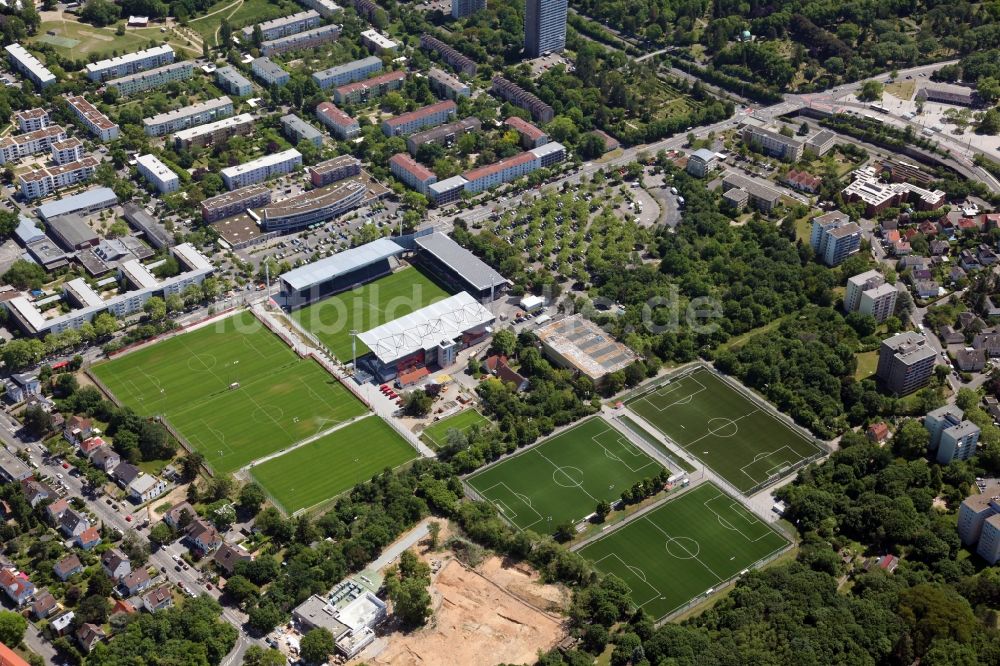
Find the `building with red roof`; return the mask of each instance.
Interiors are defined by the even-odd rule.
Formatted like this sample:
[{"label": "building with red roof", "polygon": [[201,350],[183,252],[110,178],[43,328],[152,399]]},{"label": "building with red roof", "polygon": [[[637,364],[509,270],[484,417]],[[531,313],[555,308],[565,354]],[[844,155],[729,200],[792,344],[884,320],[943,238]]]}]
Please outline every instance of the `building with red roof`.
[{"label": "building with red roof", "polygon": [[428,127],[433,127],[444,123],[454,118],[457,112],[457,106],[453,100],[445,100],[384,120],[381,125],[382,132],[389,137],[412,133]]},{"label": "building with red roof", "polygon": [[365,101],[372,98],[384,95],[390,91],[401,89],[407,74],[403,71],[392,71],[371,78],[343,85],[335,88],[333,96],[336,104],[351,104]]},{"label": "building with red roof", "polygon": [[506,119],[505,124],[519,133],[523,147],[527,149],[534,148],[543,145],[549,141],[547,134],[531,123],[517,116],[512,116]]},{"label": "building with red roof", "polygon": [[318,104],[315,111],[318,120],[336,136],[343,140],[352,138],[360,134],[360,127],[357,121],[331,103],[325,101]]},{"label": "building with red roof", "polygon": [[427,168],[416,161],[406,153],[398,153],[389,159],[391,173],[402,182],[424,195],[428,193],[428,186],[438,181],[435,174]]}]

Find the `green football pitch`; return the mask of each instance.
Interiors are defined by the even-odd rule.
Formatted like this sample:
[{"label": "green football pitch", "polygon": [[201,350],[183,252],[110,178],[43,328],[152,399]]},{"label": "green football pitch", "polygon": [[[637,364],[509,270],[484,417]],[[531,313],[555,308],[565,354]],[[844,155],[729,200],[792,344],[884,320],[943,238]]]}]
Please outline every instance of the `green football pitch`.
[{"label": "green football pitch", "polygon": [[447,443],[447,435],[450,430],[458,430],[463,432],[476,425],[484,427],[489,424],[488,419],[474,409],[467,409],[444,418],[426,427],[421,434],[426,443],[436,451]]},{"label": "green football pitch", "polygon": [[636,482],[659,474],[663,468],[600,418],[593,418],[569,429],[500,463],[471,476],[466,480],[481,496],[493,503],[504,516],[518,528],[548,532],[567,520],[578,521],[593,513],[599,501],[615,502],[624,491]]},{"label": "green football pitch", "polygon": [[[407,268],[349,291],[324,299],[292,313],[292,318],[327,346],[333,355],[342,361],[349,361],[352,357],[351,329],[364,332],[450,296],[447,292],[416,268]],[[358,340],[356,354],[361,356],[370,350]]]},{"label": "green football pitch", "polygon": [[682,494],[580,549],[579,554],[591,561],[602,574],[614,574],[628,586],[633,603],[657,619],[676,611],[688,602],[733,577],[763,559],[784,549],[789,542],[713,484],[706,482]]},{"label": "green football pitch", "polygon": [[[145,416],[162,415],[195,447],[216,472],[226,473],[366,412],[365,406],[314,361],[302,359],[247,311],[188,333],[177,336],[94,367],[93,372],[123,403]],[[230,389],[232,383],[239,382],[238,388]]]},{"label": "green football pitch", "polygon": [[394,468],[417,457],[417,453],[409,444],[378,416],[373,415],[359,420],[309,443],[252,467],[252,475],[271,496],[288,513],[315,506],[346,491],[388,468]]},{"label": "green football pitch", "polygon": [[820,452],[819,446],[784,423],[771,411],[758,405],[713,372],[704,367],[658,385],[627,401],[627,407],[741,491],[747,493],[785,474],[796,464]]}]

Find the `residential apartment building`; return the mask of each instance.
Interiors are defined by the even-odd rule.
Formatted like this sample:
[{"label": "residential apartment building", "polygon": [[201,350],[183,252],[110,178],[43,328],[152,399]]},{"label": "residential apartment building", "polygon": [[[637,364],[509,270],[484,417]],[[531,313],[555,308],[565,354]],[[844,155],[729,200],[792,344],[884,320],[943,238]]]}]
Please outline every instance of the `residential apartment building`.
[{"label": "residential apartment building", "polygon": [[937,462],[941,464],[948,464],[954,460],[966,460],[975,453],[980,434],[980,430],[978,426],[970,421],[963,419],[963,411],[955,406],[946,405],[930,412],[925,416],[924,425],[929,433],[929,450],[936,455]]},{"label": "residential apartment building", "polygon": [[746,122],[742,129],[742,140],[744,144],[753,150],[790,162],[798,161],[802,156],[804,148],[804,142],[794,137],[788,137],[752,119]]},{"label": "residential apartment building", "polygon": [[63,128],[57,125],[49,125],[47,127],[23,134],[3,137],[0,141],[0,164],[16,161],[33,154],[44,152],[49,152],[52,144],[59,141],[65,140],[67,136]]},{"label": "residential apartment building", "polygon": [[853,276],[848,279],[844,301],[844,308],[847,313],[858,312],[872,316],[877,322],[881,323],[894,314],[898,291],[894,285],[887,283],[883,275],[877,271],[872,270]]},{"label": "residential apartment building", "polygon": [[876,375],[890,393],[899,396],[907,395],[926,385],[929,381],[933,373],[937,355],[936,351],[928,345],[925,336],[908,331],[893,336],[881,342]]},{"label": "residential apartment building", "polygon": [[338,104],[350,104],[364,102],[371,98],[381,96],[390,91],[402,88],[407,74],[403,71],[398,70],[385,73],[374,77],[337,87],[333,94],[334,101]]},{"label": "residential apartment building", "polygon": [[481,121],[473,115],[466,118],[431,129],[413,134],[407,140],[407,147],[410,154],[415,156],[420,147],[426,144],[435,144],[447,146],[451,145],[461,136],[467,133],[478,132],[481,128]]},{"label": "residential apartment building", "polygon": [[431,67],[427,74],[431,89],[441,98],[456,100],[460,97],[471,97],[471,87],[456,77],[436,67]]},{"label": "residential apartment building", "polygon": [[733,190],[743,191],[747,193],[746,201],[763,212],[769,212],[780,204],[782,193],[763,181],[734,172],[725,172],[723,176],[723,191],[728,197]]},{"label": "residential apartment building", "polygon": [[215,70],[215,78],[217,85],[229,94],[242,97],[249,97],[253,92],[253,87],[251,82],[237,69],[230,65]]},{"label": "residential apartment building", "polygon": [[427,195],[429,186],[437,181],[436,175],[430,170],[417,162],[407,154],[399,153],[390,158],[389,162],[391,171],[394,176],[411,188],[416,190],[422,194]]},{"label": "residential apartment building", "polygon": [[71,137],[61,141],[53,142],[50,147],[52,160],[58,165],[65,164],[83,159],[85,153],[83,143],[81,140],[75,137]]},{"label": "residential apartment building", "polygon": [[339,25],[330,24],[311,29],[303,32],[263,42],[260,47],[261,54],[265,56],[279,55],[291,51],[312,48],[335,41],[339,38],[341,30]]},{"label": "residential apartment building", "polygon": [[221,175],[228,189],[234,190],[254,184],[259,183],[284,174],[289,173],[302,164],[302,155],[296,149],[290,149],[281,152],[264,156],[243,164],[223,169]]},{"label": "residential apartment building", "polygon": [[958,534],[963,544],[970,546],[978,544],[977,553],[993,566],[1000,558],[1000,484],[991,481],[981,493],[973,495],[965,499],[960,506],[958,518]]},{"label": "residential apartment building", "polygon": [[344,155],[324,161],[308,168],[311,183],[315,187],[322,187],[361,173],[361,164],[359,160],[349,155]]},{"label": "residential apartment building", "polygon": [[500,76],[493,76],[491,89],[492,93],[501,99],[529,111],[536,122],[549,123],[554,118],[554,111],[552,107],[546,104],[535,95],[526,91],[512,82]]},{"label": "residential apartment building", "polygon": [[547,134],[534,125],[517,116],[511,116],[505,120],[505,125],[518,132],[521,140],[521,145],[526,149],[535,148],[545,144],[549,141]]},{"label": "residential apartment building", "polygon": [[373,1],[375,0],[350,0],[356,12],[361,16],[370,22],[374,20],[376,14],[380,6]]},{"label": "residential apartment building", "polygon": [[382,132],[388,137],[409,134],[427,127],[433,127],[446,122],[454,117],[457,111],[457,105],[452,100],[445,100],[425,107],[384,120],[381,125]]},{"label": "residential apartment building", "polygon": [[444,62],[460,73],[472,77],[476,76],[477,66],[475,62],[452,47],[444,42],[431,35],[425,33],[420,36],[420,46],[422,49],[434,52],[438,54]]},{"label": "residential apartment building", "polygon": [[311,143],[318,148],[322,146],[323,138],[323,134],[313,126],[294,114],[287,114],[280,119],[284,133],[293,144],[297,144],[301,141],[305,140]]},{"label": "residential apartment building", "polygon": [[225,118],[179,131],[174,134],[175,147],[179,149],[187,149],[193,147],[200,147],[222,143],[233,136],[250,134],[253,130],[255,121],[254,117],[247,113]]},{"label": "residential apartment building", "polygon": [[210,223],[245,212],[249,209],[261,207],[271,202],[272,195],[270,189],[262,185],[250,185],[203,200],[201,204],[201,211],[204,222]]},{"label": "residential apartment building", "polygon": [[342,11],[341,7],[331,0],[302,0],[302,4],[316,11],[324,18],[330,18]]},{"label": "residential apartment building", "polygon": [[316,108],[316,115],[320,122],[325,126],[336,136],[340,139],[345,140],[358,136],[360,133],[360,127],[358,122],[329,102],[320,102]]},{"label": "residential apartment building", "polygon": [[452,0],[451,14],[453,18],[457,19],[465,17],[482,10],[486,8],[487,0]]},{"label": "residential apartment building", "polygon": [[713,151],[703,148],[697,150],[689,156],[686,167],[686,171],[691,175],[700,178],[706,177],[710,172],[714,170],[717,160],[716,154]]},{"label": "residential apartment building", "polygon": [[836,266],[850,256],[859,251],[861,242],[861,229],[859,225],[850,221],[848,216],[838,211],[831,211],[813,219],[810,243],[817,257],[829,266]]},{"label": "residential apartment building", "polygon": [[100,162],[95,157],[87,156],[80,160],[66,164],[43,168],[20,175],[19,180],[20,191],[25,198],[30,200],[44,197],[58,190],[87,180],[91,178]]},{"label": "residential apartment building", "polygon": [[137,167],[140,174],[155,187],[162,194],[170,193],[179,190],[180,186],[180,180],[178,176],[158,158],[150,153],[136,158]]},{"label": "residential apartment building", "polygon": [[252,74],[267,86],[282,86],[288,83],[290,79],[289,73],[265,56],[255,59],[251,64]]},{"label": "residential apartment building", "polygon": [[117,139],[120,133],[119,126],[102,113],[92,104],[83,97],[78,95],[67,95],[66,100],[70,108],[91,133],[98,137],[100,141],[105,142]]},{"label": "residential apartment building", "polygon": [[[273,40],[315,28],[322,24],[322,18],[316,10],[313,9],[259,23],[263,41]],[[248,44],[253,37],[254,26],[247,26],[241,30],[241,40]]]},{"label": "residential apartment building", "polygon": [[476,194],[526,175],[538,169],[550,166],[565,159],[565,147],[557,142],[550,142],[538,147],[492,164],[477,168],[455,177],[428,186],[428,193],[435,205],[443,205],[460,198],[462,192]]},{"label": "residential apartment building", "polygon": [[18,43],[13,43],[4,47],[10,62],[13,67],[31,80],[39,89],[43,89],[55,83],[57,79],[42,63],[39,59]]},{"label": "residential apartment building", "polygon": [[143,120],[144,132],[150,136],[162,136],[233,115],[233,103],[227,95],[218,98],[198,103],[151,117]]},{"label": "residential apartment building", "polygon": [[96,82],[104,82],[158,67],[174,62],[175,53],[172,47],[168,45],[161,45],[156,47],[111,58],[87,64],[85,68],[86,74],[89,79]]},{"label": "residential apartment building", "polygon": [[312,78],[321,89],[327,89],[361,80],[369,77],[383,70],[382,60],[376,56],[369,57],[333,67],[313,73]]},{"label": "residential apartment building", "polygon": [[361,32],[361,41],[363,45],[375,54],[379,55],[396,51],[399,45],[394,41],[374,28]]},{"label": "residential apartment building", "polygon": [[170,64],[107,81],[106,86],[118,90],[119,94],[126,97],[155,88],[163,86],[175,81],[180,81],[190,79],[193,73],[193,64],[190,60]]},{"label": "residential apartment building", "polygon": [[525,38],[524,47],[526,57],[535,58],[551,52],[561,52],[565,47],[566,40],[568,0],[525,0],[524,29]]},{"label": "residential apartment building", "polygon": [[940,190],[931,190],[906,182],[882,183],[874,167],[859,168],[853,173],[854,179],[841,193],[848,202],[863,202],[866,208],[865,216],[873,217],[886,208],[893,207],[904,202],[908,203],[918,210],[933,210],[943,206],[946,200],[946,193]]},{"label": "residential apartment building", "polygon": [[34,108],[27,110],[19,111],[15,113],[14,117],[20,132],[25,133],[38,130],[48,126],[51,122],[47,110],[40,108]]}]

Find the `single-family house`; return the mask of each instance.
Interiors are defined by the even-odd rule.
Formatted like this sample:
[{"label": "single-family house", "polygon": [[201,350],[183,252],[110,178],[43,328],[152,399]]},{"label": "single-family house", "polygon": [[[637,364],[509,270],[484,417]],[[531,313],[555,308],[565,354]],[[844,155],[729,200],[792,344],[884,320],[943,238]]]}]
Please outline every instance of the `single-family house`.
[{"label": "single-family house", "polygon": [[60,580],[64,582],[74,575],[83,571],[83,565],[79,558],[76,554],[71,554],[58,561],[53,567],[53,572]]},{"label": "single-family house", "polygon": [[981,268],[981,266],[976,255],[970,249],[965,249],[960,252],[959,257],[959,263],[960,267],[967,271],[975,270]]},{"label": "single-family house", "polygon": [[977,251],[977,258],[980,264],[984,266],[991,266],[997,263],[1000,259],[994,251],[986,244],[980,244]]},{"label": "single-family house", "polygon": [[234,545],[224,542],[218,549],[214,556],[215,563],[223,569],[228,574],[232,573],[237,563],[243,561],[250,561],[253,559],[252,554],[240,545]]},{"label": "single-family house", "polygon": [[113,470],[113,476],[121,487],[125,488],[143,473],[139,468],[127,462],[122,462]]},{"label": "single-family house", "polygon": [[9,378],[4,380],[5,392],[5,398],[10,402],[15,404],[26,400],[30,397],[39,395],[41,392],[41,384],[37,376],[25,373],[12,374]]},{"label": "single-family house", "polygon": [[149,591],[142,596],[142,600],[143,606],[148,612],[153,613],[169,608],[173,605],[173,598],[169,587],[165,585]]},{"label": "single-family house", "polygon": [[926,237],[931,238],[939,233],[939,226],[932,221],[926,220],[918,225],[918,231]]},{"label": "single-family house", "polygon": [[183,501],[171,507],[164,515],[163,519],[172,529],[179,530],[189,525],[197,516],[197,514],[192,506],[187,501]]},{"label": "single-family house", "polygon": [[947,241],[941,240],[934,240],[929,243],[929,250],[931,255],[936,256],[943,256],[948,254],[950,250],[950,245]]},{"label": "single-family house", "polygon": [[2,569],[0,572],[0,587],[11,602],[18,607],[23,606],[31,600],[35,592],[35,588],[27,576],[12,569]]},{"label": "single-family house", "polygon": [[90,459],[93,464],[99,468],[110,474],[121,461],[120,456],[109,446],[99,448],[91,455]]},{"label": "single-family house", "polygon": [[993,358],[1000,357],[1000,330],[995,327],[993,328],[985,329],[976,334],[973,339],[972,347],[977,350],[984,350],[989,358]]},{"label": "single-family house", "polygon": [[869,440],[875,443],[880,444],[884,443],[889,438],[889,427],[885,422],[879,422],[871,424],[867,429],[866,434]]},{"label": "single-family house", "polygon": [[956,330],[951,325],[942,325],[938,331],[938,336],[941,341],[946,344],[959,344],[964,342],[964,336],[961,332]]},{"label": "single-family house", "polygon": [[100,436],[94,436],[84,440],[79,446],[82,455],[89,459],[94,452],[101,447],[106,446],[106,442]]},{"label": "single-family house", "polygon": [[49,617],[57,610],[58,605],[54,596],[46,590],[36,595],[35,599],[31,606],[31,614],[35,620],[41,620]]},{"label": "single-family house", "polygon": [[167,485],[165,481],[154,475],[142,474],[128,484],[126,489],[130,499],[137,504],[147,502],[163,494],[166,490]]},{"label": "single-family house", "polygon": [[918,297],[922,299],[929,299],[938,296],[940,287],[936,281],[930,280],[917,280],[914,284],[914,290]]},{"label": "single-family house", "polygon": [[88,551],[91,550],[101,543],[100,532],[94,527],[89,527],[76,537],[76,541],[77,545],[84,550]]},{"label": "single-family house", "polygon": [[968,276],[965,270],[959,266],[953,266],[949,273],[949,279],[954,283],[964,279]]},{"label": "single-family house", "polygon": [[119,548],[112,548],[104,553],[101,561],[102,567],[108,576],[114,580],[118,581],[128,575],[131,571],[130,559]]},{"label": "single-family house", "polygon": [[496,375],[498,379],[506,385],[513,385],[515,392],[521,392],[527,389],[530,381],[525,377],[511,368],[505,361],[498,364]]},{"label": "single-family house", "polygon": [[84,623],[76,632],[76,637],[80,645],[85,653],[89,653],[98,642],[105,640],[107,636],[101,627],[97,625],[89,623]]},{"label": "single-family house", "polygon": [[120,586],[127,596],[133,596],[149,588],[152,583],[152,580],[146,568],[141,567],[132,571],[121,579]]},{"label": "single-family house", "polygon": [[75,615],[73,611],[69,611],[50,621],[49,627],[56,636],[65,636],[72,628]]},{"label": "single-family house", "polygon": [[117,614],[124,614],[128,615],[135,614],[137,611],[134,605],[130,601],[123,599],[115,599],[110,615],[113,616]]},{"label": "single-family house", "polygon": [[978,372],[984,369],[986,361],[986,352],[982,349],[971,349],[973,350],[962,349],[955,353],[955,363],[959,370],[963,372]]},{"label": "single-family house", "polygon": [[56,498],[56,492],[46,484],[33,478],[21,480],[22,491],[31,508],[35,508],[43,502],[47,500]]},{"label": "single-family house", "polygon": [[214,526],[202,519],[198,518],[192,522],[187,531],[187,538],[194,547],[207,554],[222,545],[223,540]]},{"label": "single-family house", "polygon": [[70,508],[61,515],[59,528],[67,538],[74,538],[78,536],[90,527],[89,519],[75,510]]},{"label": "single-family house", "polygon": [[91,419],[77,415],[72,415],[66,422],[64,426],[63,433],[64,438],[70,443],[74,445],[78,445],[84,440],[90,437],[93,429]]},{"label": "single-family house", "polygon": [[67,500],[63,499],[57,499],[50,504],[45,508],[48,518],[54,525],[58,525],[62,516],[69,508],[69,504]]}]

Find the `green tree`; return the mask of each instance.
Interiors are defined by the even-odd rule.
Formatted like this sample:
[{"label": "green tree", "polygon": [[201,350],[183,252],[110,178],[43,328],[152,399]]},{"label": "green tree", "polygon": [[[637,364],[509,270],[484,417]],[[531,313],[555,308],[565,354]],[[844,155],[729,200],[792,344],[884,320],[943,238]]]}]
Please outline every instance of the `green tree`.
[{"label": "green tree", "polygon": [[405,394],[403,411],[406,415],[416,417],[423,417],[430,413],[434,399],[422,390],[414,390]]},{"label": "green tree", "polygon": [[909,459],[919,458],[926,454],[929,441],[929,433],[918,420],[908,419],[903,422],[894,435],[892,441],[892,449],[897,455]]},{"label": "green tree", "polygon": [[27,407],[22,416],[22,420],[27,431],[37,438],[41,438],[51,431],[52,427],[52,416],[39,406]]},{"label": "green tree", "polygon": [[869,80],[864,82],[858,96],[859,100],[872,102],[881,100],[884,90],[883,84],[874,80]]},{"label": "green tree", "polygon": [[27,628],[27,622],[25,618],[17,613],[5,611],[0,611],[0,642],[10,647],[17,647],[22,641]]},{"label": "green tree", "polygon": [[150,320],[155,321],[160,321],[166,318],[167,312],[167,307],[164,299],[153,295],[143,306],[143,310]]},{"label": "green tree", "polygon": [[245,603],[258,597],[260,592],[259,587],[245,577],[240,575],[234,575],[227,580],[225,591],[238,605],[243,606]]},{"label": "green tree", "polygon": [[491,351],[497,354],[508,357],[512,357],[517,347],[517,335],[510,328],[505,328],[496,331],[491,343]]},{"label": "green tree", "polygon": [[257,645],[251,645],[244,655],[243,666],[286,666],[287,661],[285,656],[279,650],[268,648],[264,648]]},{"label": "green tree", "polygon": [[18,215],[14,212],[0,209],[0,241],[4,240],[12,236],[19,223]]},{"label": "green tree", "polygon": [[261,486],[256,483],[251,482],[244,485],[241,489],[238,501],[240,509],[249,513],[255,516],[259,513],[261,507],[266,499],[265,494]]},{"label": "green tree", "polygon": [[300,653],[302,658],[308,663],[315,664],[326,663],[330,655],[334,653],[335,643],[333,635],[326,629],[321,627],[312,629],[302,637],[300,644]]},{"label": "green tree", "polygon": [[37,264],[23,259],[16,260],[2,277],[3,282],[22,290],[29,289],[39,289],[44,285],[47,278],[47,274],[44,268]]},{"label": "green tree", "polygon": [[992,107],[983,113],[977,129],[979,133],[983,134],[994,135],[1000,134],[1000,111]]},{"label": "green tree", "polygon": [[175,535],[172,529],[165,522],[159,521],[150,529],[149,536],[149,541],[157,545],[162,546],[171,543],[175,539]]}]

